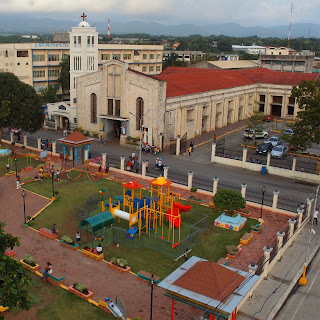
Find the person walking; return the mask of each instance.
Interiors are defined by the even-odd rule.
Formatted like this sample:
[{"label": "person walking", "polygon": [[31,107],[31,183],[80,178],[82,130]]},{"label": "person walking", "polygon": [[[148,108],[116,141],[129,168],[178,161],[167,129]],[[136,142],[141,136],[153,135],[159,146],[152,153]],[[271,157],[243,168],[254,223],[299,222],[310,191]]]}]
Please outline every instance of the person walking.
[{"label": "person walking", "polygon": [[45,268],[45,270],[43,272],[43,278],[45,282],[46,282],[49,275],[50,274],[52,274],[52,264],[49,262],[47,262]]},{"label": "person walking", "polygon": [[149,167],[149,163],[147,159],[145,162],[146,172],[149,172],[148,167]]},{"label": "person walking", "polygon": [[108,174],[109,172],[109,170],[110,166],[108,162],[107,161],[105,168],[105,174]]},{"label": "person walking", "polygon": [[6,168],[6,173],[8,174],[10,170],[10,166],[9,163],[7,163]]},{"label": "person walking", "polygon": [[52,231],[52,234],[58,234],[58,230],[56,228],[56,224],[54,224],[51,231]]},{"label": "person walking", "polygon": [[184,256],[185,261],[189,260],[188,259],[188,252],[189,252],[188,248],[187,248],[183,256]]},{"label": "person walking", "polygon": [[214,134],[213,137],[213,141],[216,142],[217,136],[216,138],[216,134]]},{"label": "person walking", "polygon": [[193,153],[194,150],[194,142],[192,140],[190,143],[190,146],[192,150]]},{"label": "person walking", "polygon": [[318,218],[318,214],[320,213],[316,210],[313,215],[313,223],[316,224],[317,224]]},{"label": "person walking", "polygon": [[81,236],[79,231],[77,231],[76,234],[76,242],[78,242],[79,243],[81,239]]},{"label": "person walking", "polygon": [[20,181],[20,177],[18,174],[16,178],[16,182],[17,188],[15,189],[20,189],[21,188],[20,183],[21,179]]},{"label": "person walking", "polygon": [[59,169],[57,169],[56,174],[57,181],[60,181],[60,173]]},{"label": "person walking", "polygon": [[191,156],[192,148],[190,146],[188,149],[188,155]]}]

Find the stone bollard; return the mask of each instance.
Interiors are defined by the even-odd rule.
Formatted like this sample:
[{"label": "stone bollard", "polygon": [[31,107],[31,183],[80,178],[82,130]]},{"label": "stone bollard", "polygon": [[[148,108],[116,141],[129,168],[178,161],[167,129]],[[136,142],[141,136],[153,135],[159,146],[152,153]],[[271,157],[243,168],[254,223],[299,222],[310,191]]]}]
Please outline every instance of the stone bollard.
[{"label": "stone bollard", "polygon": [[311,214],[312,206],[312,202],[313,204],[314,199],[309,199],[308,197],[307,202],[307,217],[305,218],[309,218]]},{"label": "stone bollard", "polygon": [[10,141],[11,143],[14,142],[14,133],[10,131]]},{"label": "stone bollard", "polygon": [[[301,208],[297,209],[298,217],[297,222],[298,220],[297,229],[300,229],[302,223],[303,213],[304,209],[299,209]],[[301,234],[301,231],[300,232]]]},{"label": "stone bollard", "polygon": [[241,194],[244,199],[246,196],[246,194],[247,184],[243,183],[241,186]]},{"label": "stone bollard", "polygon": [[292,167],[292,171],[295,171],[296,169],[296,163],[297,159],[295,155],[293,158]]},{"label": "stone bollard", "polygon": [[142,176],[145,177],[146,175],[146,162],[142,162]]},{"label": "stone bollard", "polygon": [[168,166],[164,166],[166,167],[163,167],[164,177],[166,179],[168,179],[168,171],[169,167]]},{"label": "stone bollard", "polygon": [[266,278],[268,274],[269,270],[270,258],[270,254],[272,251],[274,249],[269,246],[265,246],[263,249],[264,253],[263,268],[263,277]]},{"label": "stone bollard", "polygon": [[285,232],[280,230],[280,231],[277,232],[277,260],[279,261],[282,255],[282,251],[283,239],[285,235]]},{"label": "stone bollard", "polygon": [[266,162],[267,169],[270,165],[271,157],[271,152],[268,152],[267,155],[267,164]]},{"label": "stone bollard", "polygon": [[190,190],[192,187],[193,173],[194,172],[188,172],[188,189]]},{"label": "stone bollard", "polygon": [[84,149],[84,161],[87,161],[88,159],[88,153],[89,155],[88,149]]},{"label": "stone bollard", "polygon": [[37,148],[38,150],[42,150],[41,145],[41,138],[37,138]]},{"label": "stone bollard", "polygon": [[212,141],[212,145],[211,156],[211,162],[215,162],[216,150],[216,142],[214,141]]},{"label": "stone bollard", "polygon": [[248,151],[246,147],[243,148],[242,164],[242,168],[245,168],[246,166],[247,155],[247,151]]},{"label": "stone bollard", "polygon": [[55,130],[58,130],[58,120],[59,119],[55,118]]},{"label": "stone bollard", "polygon": [[255,274],[258,267],[258,265],[253,262],[251,262],[248,266],[248,273],[253,275]]},{"label": "stone bollard", "polygon": [[52,143],[52,154],[56,153],[56,143],[54,140]]},{"label": "stone bollard", "polygon": [[27,137],[25,134],[23,137],[23,144],[26,148],[27,146]]},{"label": "stone bollard", "polygon": [[276,189],[273,193],[273,199],[272,208],[275,209],[277,208],[278,201],[279,191],[277,190]]},{"label": "stone bollard", "polygon": [[181,138],[180,135],[178,135],[176,141],[176,155],[179,155],[180,153]]},{"label": "stone bollard", "polygon": [[107,159],[106,160],[107,156],[107,153],[102,153],[102,167],[105,168],[106,167]]},{"label": "stone bollard", "polygon": [[121,161],[120,165],[120,169],[123,173],[125,166],[125,157],[120,157],[120,161]]},{"label": "stone bollard", "polygon": [[213,178],[213,195],[214,197],[217,192],[218,188],[218,183],[219,179],[220,178],[217,177]]},{"label": "stone bollard", "polygon": [[294,230],[294,228],[296,221],[294,218],[290,218],[292,219],[289,219],[289,229],[288,238],[289,246],[293,245],[292,244],[292,240],[293,242],[292,238]]}]

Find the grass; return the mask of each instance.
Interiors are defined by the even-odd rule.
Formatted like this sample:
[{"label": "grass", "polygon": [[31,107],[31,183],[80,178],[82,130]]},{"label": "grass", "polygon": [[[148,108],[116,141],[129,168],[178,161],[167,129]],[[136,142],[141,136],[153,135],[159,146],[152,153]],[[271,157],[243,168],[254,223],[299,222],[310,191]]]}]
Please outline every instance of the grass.
[{"label": "grass", "polygon": [[[18,172],[22,169],[20,168],[24,168],[30,165],[30,162],[29,163],[27,158],[28,157],[21,157],[17,158],[17,166]],[[0,176],[4,176],[6,172],[6,166],[9,160],[9,158],[7,157],[0,157]],[[43,164],[43,161],[38,160],[31,158],[29,161],[31,160],[31,166],[35,167],[39,165],[39,164]],[[11,166],[10,167],[10,171],[15,171],[15,164],[13,158],[10,162]]]},{"label": "grass", "polygon": [[[61,288],[48,283],[44,283],[40,277],[29,271],[25,271],[32,279],[32,286],[29,291],[32,303],[31,309],[27,312],[17,308],[14,308],[11,312],[16,315],[15,318],[20,319],[28,319],[45,320],[56,320],[63,319],[76,320],[97,319],[114,319],[113,316],[98,308],[92,305],[71,293]],[[27,313],[24,316],[23,313]]]},{"label": "grass", "polygon": [[[39,229],[43,227],[50,229],[55,222],[60,236],[67,235],[75,240],[75,234],[79,229],[79,221],[75,215],[75,206],[79,205],[86,201],[89,195],[97,192],[101,188],[107,189],[107,196],[122,195],[122,187],[120,183],[103,179],[93,183],[89,181],[83,172],[82,177],[76,181],[72,181],[63,176],[62,182],[54,182],[56,191],[59,191],[57,199],[34,220],[30,222],[30,226]],[[199,243],[193,247],[190,256],[194,255],[209,260],[217,261],[221,258],[226,256],[226,245],[238,245],[241,237],[247,232],[250,232],[250,226],[257,222],[249,218],[245,227],[238,232],[219,228],[214,226],[214,220],[220,215],[219,211],[200,204],[192,203],[183,200],[181,204],[192,204],[191,211],[182,213],[181,240],[188,235],[191,225],[199,219],[199,214],[208,216],[208,228],[200,234]],[[104,240],[102,244],[104,248],[105,259],[109,260],[113,257],[126,259],[131,267],[133,272],[137,272],[143,270],[164,278],[185,261],[181,258],[177,263],[171,258],[146,247],[140,247],[135,250],[123,245],[117,246],[112,243],[112,232],[107,230],[104,234]],[[43,195],[50,198],[52,194],[51,180],[47,178],[42,182],[38,181],[26,183],[24,188]],[[82,232],[82,245],[86,244],[91,247],[91,238],[84,232]],[[121,221],[120,226],[115,221],[115,226],[128,230],[128,221]],[[92,247],[95,247],[102,240],[95,240]],[[94,213],[100,213],[99,203]],[[164,228],[164,234],[167,233],[167,222]],[[175,241],[178,240],[176,232]],[[73,175],[78,176],[77,171]],[[162,231],[158,230],[159,235]]]}]

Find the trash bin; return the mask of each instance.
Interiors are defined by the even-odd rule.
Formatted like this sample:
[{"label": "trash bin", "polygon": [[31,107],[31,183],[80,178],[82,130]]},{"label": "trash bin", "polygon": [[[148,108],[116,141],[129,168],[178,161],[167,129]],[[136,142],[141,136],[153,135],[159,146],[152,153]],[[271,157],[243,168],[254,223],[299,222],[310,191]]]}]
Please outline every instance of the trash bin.
[{"label": "trash bin", "polygon": [[266,166],[262,166],[261,174],[264,175],[268,174],[267,173],[267,167]]}]

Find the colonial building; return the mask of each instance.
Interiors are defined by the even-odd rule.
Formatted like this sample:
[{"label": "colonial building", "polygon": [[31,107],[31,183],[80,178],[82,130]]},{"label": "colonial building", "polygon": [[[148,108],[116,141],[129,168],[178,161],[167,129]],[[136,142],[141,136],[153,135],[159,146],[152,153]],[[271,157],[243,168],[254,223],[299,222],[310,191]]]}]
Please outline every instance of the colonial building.
[{"label": "colonial building", "polygon": [[265,113],[288,119],[294,119],[297,114],[298,108],[291,94],[292,85],[298,85],[303,80],[309,80],[317,78],[317,74],[305,74],[281,73],[261,68],[238,70],[223,70],[201,69],[169,67],[157,76],[148,76],[130,69],[127,63],[113,60],[104,63],[97,72],[78,77],[76,95],[77,95],[78,123],[85,130],[102,135],[108,139],[119,138],[122,144],[128,136],[139,137],[140,127],[144,132],[144,141],[158,146],[186,133],[189,139],[206,132],[220,128],[246,118],[252,113],[255,106]]}]

